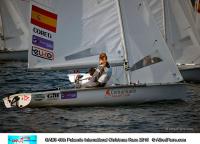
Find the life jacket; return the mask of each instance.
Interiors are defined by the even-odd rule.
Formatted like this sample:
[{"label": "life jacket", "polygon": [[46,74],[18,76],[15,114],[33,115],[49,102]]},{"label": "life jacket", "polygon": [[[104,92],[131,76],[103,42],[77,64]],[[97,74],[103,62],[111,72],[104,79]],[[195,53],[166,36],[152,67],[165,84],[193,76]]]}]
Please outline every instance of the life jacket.
[{"label": "life jacket", "polygon": [[90,82],[97,82],[101,85],[99,86],[103,86],[107,83],[110,78],[112,74],[112,69],[109,64],[108,62],[106,65],[106,67],[104,67],[101,65],[98,66],[91,79],[90,78]]}]

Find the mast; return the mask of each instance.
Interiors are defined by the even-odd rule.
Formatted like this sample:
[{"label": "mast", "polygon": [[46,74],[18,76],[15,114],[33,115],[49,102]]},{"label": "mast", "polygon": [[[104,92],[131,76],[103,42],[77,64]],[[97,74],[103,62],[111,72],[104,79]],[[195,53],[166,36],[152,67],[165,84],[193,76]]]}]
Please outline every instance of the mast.
[{"label": "mast", "polygon": [[[3,17],[4,16],[0,15],[1,23],[0,23],[2,30],[0,34],[0,39],[2,43],[1,42],[2,46],[1,44],[0,48],[3,48],[1,49],[0,50],[6,51],[5,41],[4,34],[4,30]],[[0,9],[0,14],[1,12],[1,7]]]},{"label": "mast", "polygon": [[164,0],[162,0],[163,12],[163,20],[164,32],[164,36],[165,42],[167,40],[166,31],[166,18],[165,20],[166,16],[166,9]]},{"label": "mast", "polygon": [[130,77],[129,68],[128,59],[128,55],[126,45],[124,31],[123,23],[122,19],[121,10],[120,4],[120,0],[117,0],[118,11],[120,23],[121,33],[122,41],[122,45],[124,52],[124,64],[125,76],[127,80],[127,84],[131,84]]}]

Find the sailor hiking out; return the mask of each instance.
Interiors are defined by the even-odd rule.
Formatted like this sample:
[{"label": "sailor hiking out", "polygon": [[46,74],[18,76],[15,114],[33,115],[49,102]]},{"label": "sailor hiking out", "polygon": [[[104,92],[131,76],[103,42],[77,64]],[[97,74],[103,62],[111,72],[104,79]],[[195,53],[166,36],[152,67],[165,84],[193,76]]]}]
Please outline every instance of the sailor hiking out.
[{"label": "sailor hiking out", "polygon": [[92,76],[93,77],[90,77],[88,82],[84,84],[80,85],[79,84],[77,85],[76,83],[76,87],[88,87],[86,88],[93,87],[104,87],[111,77],[112,73],[112,69],[107,59],[107,57],[106,53],[102,53],[104,52],[100,53],[99,58],[99,65],[96,69]]}]

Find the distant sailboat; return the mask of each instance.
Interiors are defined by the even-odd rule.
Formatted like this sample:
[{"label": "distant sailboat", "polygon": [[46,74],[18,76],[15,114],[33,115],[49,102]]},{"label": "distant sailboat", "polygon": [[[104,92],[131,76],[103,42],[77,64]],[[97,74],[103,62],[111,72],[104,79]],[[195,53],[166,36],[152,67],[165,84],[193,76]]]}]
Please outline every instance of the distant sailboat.
[{"label": "distant sailboat", "polygon": [[[190,0],[186,1],[183,1],[179,0],[175,2],[170,0],[165,2],[167,7],[166,11],[171,9],[171,11],[166,12],[166,20],[167,18],[166,26],[167,38],[167,42],[169,46],[171,49],[173,56],[176,58],[178,66],[180,70],[182,75],[186,81],[200,82],[200,32],[198,29],[197,21],[198,19],[197,18],[199,14],[196,10],[192,5]],[[173,15],[175,16],[170,18],[168,15],[170,15],[172,11],[176,14]]]},{"label": "distant sailboat", "polygon": [[[161,33],[164,29],[164,33],[163,36],[166,40],[166,41],[179,68],[183,77],[186,81],[200,82],[200,32],[199,19],[200,15],[198,12],[198,8],[194,6],[197,5],[198,0],[153,0],[147,0],[151,9],[151,10],[154,14],[155,19],[160,27]],[[194,2],[193,6],[192,2]]]},{"label": "distant sailboat", "polygon": [[0,51],[0,60],[7,61],[13,61],[17,60],[22,61],[27,61],[28,59],[29,37],[30,36],[29,32],[30,32],[28,27],[29,19],[30,1],[16,0],[1,0],[0,3],[0,13],[2,20],[2,28],[3,34],[1,37],[1,41],[3,41],[2,49]]},{"label": "distant sailboat", "polygon": [[91,106],[104,105],[129,104],[150,102],[164,100],[184,99],[186,96],[186,85],[177,82],[182,81],[182,77],[172,58],[171,54],[145,2],[141,0],[68,0],[59,0],[57,1],[51,0],[48,5],[42,5],[36,1],[32,1],[31,12],[31,33],[32,39],[30,44],[28,65],[30,70],[41,69],[78,69],[94,67],[98,65],[98,54],[103,51],[107,53],[111,66],[119,69],[123,68],[124,73],[121,77],[125,76],[126,83],[112,86],[108,85],[101,88],[82,88],[50,90],[17,94],[9,96],[4,98],[4,103],[7,108],[16,107],[34,107],[57,106]]}]

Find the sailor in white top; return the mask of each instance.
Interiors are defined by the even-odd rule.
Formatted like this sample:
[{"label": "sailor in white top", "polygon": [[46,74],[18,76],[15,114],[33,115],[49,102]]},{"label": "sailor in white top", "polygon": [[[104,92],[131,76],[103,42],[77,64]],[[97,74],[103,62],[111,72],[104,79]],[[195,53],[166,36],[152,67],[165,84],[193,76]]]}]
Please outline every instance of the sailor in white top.
[{"label": "sailor in white top", "polygon": [[107,55],[105,53],[101,53],[99,56],[99,64],[100,64],[97,68],[93,75],[90,79],[89,82],[88,82],[81,86],[82,87],[104,87],[111,77],[112,73],[112,69],[107,60]]}]

